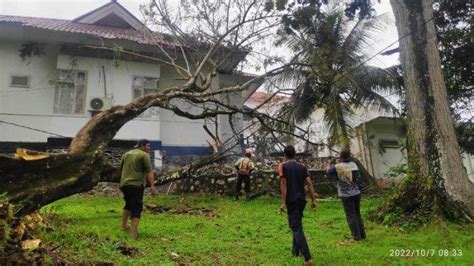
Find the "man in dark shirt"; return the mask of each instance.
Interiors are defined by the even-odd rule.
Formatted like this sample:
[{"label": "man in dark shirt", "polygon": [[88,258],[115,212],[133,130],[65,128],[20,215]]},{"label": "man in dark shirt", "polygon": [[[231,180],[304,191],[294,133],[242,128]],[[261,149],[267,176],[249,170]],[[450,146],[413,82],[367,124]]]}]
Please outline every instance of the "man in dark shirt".
[{"label": "man in dark shirt", "polygon": [[280,179],[281,196],[282,200],[279,210],[283,211],[287,208],[289,227],[291,228],[293,235],[293,239],[292,254],[296,256],[303,255],[305,259],[305,265],[312,265],[311,257],[305,236],[303,231],[302,222],[303,213],[306,203],[304,184],[308,187],[311,199],[311,206],[313,210],[316,210],[316,195],[307,168],[302,164],[295,161],[295,150],[293,146],[289,145],[284,150],[285,158],[286,162],[282,164],[282,169],[283,174]]},{"label": "man in dark shirt", "polygon": [[359,241],[365,239],[366,237],[364,225],[360,213],[360,195],[361,193],[358,184],[360,177],[359,169],[355,163],[351,159],[350,151],[342,150],[339,155],[339,163],[332,165],[331,161],[327,161],[327,171],[328,175],[333,176],[337,178],[337,182],[338,194],[342,201],[346,217],[347,222],[351,231],[354,241]]}]

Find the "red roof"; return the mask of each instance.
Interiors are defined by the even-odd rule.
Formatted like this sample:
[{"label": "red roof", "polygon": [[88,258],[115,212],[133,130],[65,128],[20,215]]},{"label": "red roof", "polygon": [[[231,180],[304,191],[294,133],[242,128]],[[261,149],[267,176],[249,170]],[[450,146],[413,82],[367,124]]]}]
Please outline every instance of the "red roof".
[{"label": "red roof", "polygon": [[160,38],[161,34],[152,32],[153,36],[147,36],[144,32],[138,31],[132,28],[122,28],[99,25],[87,24],[75,22],[69,20],[31,17],[16,16],[0,15],[0,24],[5,23],[17,23],[22,25],[22,26],[54,31],[63,32],[83,34],[101,38],[126,40],[136,42],[140,44],[151,45],[155,45],[159,41],[160,45],[171,46],[177,46],[178,44],[174,42]]},{"label": "red roof", "polygon": [[[249,98],[249,100],[260,101],[264,101],[271,97],[273,94],[262,92],[255,91]],[[289,99],[289,97],[280,95],[276,94],[278,95],[273,96],[272,101],[285,101]]]}]

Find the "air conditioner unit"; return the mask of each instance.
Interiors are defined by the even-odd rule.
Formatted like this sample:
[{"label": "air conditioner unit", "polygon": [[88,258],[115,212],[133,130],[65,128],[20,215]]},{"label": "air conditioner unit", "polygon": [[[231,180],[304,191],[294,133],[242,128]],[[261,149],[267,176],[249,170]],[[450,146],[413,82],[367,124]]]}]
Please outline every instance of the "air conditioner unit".
[{"label": "air conditioner unit", "polygon": [[112,108],[112,100],[111,98],[101,97],[93,97],[89,99],[88,105],[88,109],[91,111],[103,111],[109,109],[111,106]]}]

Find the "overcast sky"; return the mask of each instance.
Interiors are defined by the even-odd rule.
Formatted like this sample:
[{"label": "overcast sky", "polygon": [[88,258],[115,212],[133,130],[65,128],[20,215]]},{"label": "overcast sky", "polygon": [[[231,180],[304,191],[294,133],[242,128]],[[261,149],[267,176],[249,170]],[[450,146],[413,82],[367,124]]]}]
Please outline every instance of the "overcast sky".
[{"label": "overcast sky", "polygon": [[[111,0],[0,0],[0,15],[13,15],[39,17],[67,19],[73,19],[85,13],[109,2]],[[373,46],[366,51],[369,56],[375,54],[397,40],[398,37],[392,12],[389,0],[382,0],[378,1],[372,0],[377,13],[378,14],[388,13],[389,17],[384,30],[377,36],[376,41]],[[381,67],[387,67],[398,63],[398,54],[388,56],[378,56],[368,63],[374,65]],[[126,8],[138,18],[141,19],[141,15],[139,9],[140,4],[146,3],[150,0],[117,0]],[[175,4],[179,3],[179,0],[172,0],[168,3]],[[397,47],[396,43],[392,48]]]}]

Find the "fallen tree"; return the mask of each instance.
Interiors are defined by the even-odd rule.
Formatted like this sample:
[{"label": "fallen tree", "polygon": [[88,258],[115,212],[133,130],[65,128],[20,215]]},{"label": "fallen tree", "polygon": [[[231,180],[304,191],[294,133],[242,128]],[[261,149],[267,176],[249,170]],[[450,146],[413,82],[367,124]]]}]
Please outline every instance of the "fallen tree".
[{"label": "fallen tree", "polygon": [[[154,21],[163,25],[166,32],[159,37],[145,28],[143,35],[155,44],[156,52],[153,56],[115,47],[82,45],[74,48],[78,50],[85,49],[89,50],[94,49],[99,52],[116,53],[114,58],[129,57],[139,58],[172,67],[183,83],[161,89],[156,93],[139,97],[125,105],[115,106],[92,117],[77,133],[65,154],[49,154],[44,158],[33,160],[0,156],[0,195],[5,193],[6,200],[14,205],[14,213],[18,216],[31,212],[58,199],[89,190],[101,180],[101,173],[106,167],[102,157],[108,146],[121,127],[151,107],[159,107],[173,112],[177,115],[191,119],[214,118],[221,115],[232,115],[238,112],[240,108],[230,103],[228,95],[234,93],[241,93],[261,83],[265,78],[278,72],[281,67],[267,72],[262,75],[246,79],[242,82],[220,87],[212,84],[219,71],[236,72],[236,66],[229,66],[229,62],[235,60],[234,56],[243,59],[242,55],[248,54],[251,47],[256,38],[261,38],[267,29],[273,25],[266,20],[274,14],[263,11],[263,4],[255,0],[231,1],[241,8],[226,17],[227,25],[215,20],[215,28],[202,29],[198,33],[191,29],[187,31],[179,29],[170,18],[169,11],[164,1],[152,1],[148,8],[148,18],[160,17],[162,21]],[[167,179],[185,175],[200,165],[199,161],[176,172],[163,174]],[[189,12],[186,17],[198,18],[202,11],[192,4],[188,4]],[[211,8],[217,3],[206,3],[202,8]],[[207,164],[221,155],[201,161]],[[189,106],[197,107],[190,111]],[[171,40],[173,47],[168,46]],[[225,11],[226,7],[219,5]]]},{"label": "fallen tree", "polygon": [[[279,22],[273,19],[278,11],[265,11],[265,5],[262,1],[252,0],[233,0],[225,3],[204,1],[188,4],[186,18],[194,18],[201,21],[204,28],[184,30],[171,20],[165,3],[161,1],[152,1],[147,14],[152,18],[159,16],[169,35],[163,36],[174,41],[176,45],[171,52],[167,46],[162,46],[159,39],[147,30],[143,33],[156,43],[157,57],[113,47],[83,45],[74,48],[116,53],[117,58],[125,56],[144,59],[171,66],[182,80],[181,84],[164,88],[156,93],[139,97],[125,105],[115,106],[92,117],[77,133],[65,154],[52,154],[33,160],[0,156],[0,194],[6,194],[4,199],[14,205],[14,212],[17,217],[29,213],[48,204],[65,197],[90,190],[100,181],[117,180],[112,168],[104,161],[103,156],[108,146],[121,127],[151,107],[158,107],[171,111],[177,115],[191,119],[215,118],[219,116],[230,116],[239,113],[254,117],[265,129],[299,138],[307,138],[308,143],[318,145],[309,140],[308,133],[297,127],[291,131],[277,130],[279,124],[289,123],[279,118],[260,113],[256,110],[262,105],[250,110],[244,110],[230,102],[230,95],[248,90],[272,76],[279,74],[293,63],[281,65],[258,76],[246,78],[244,82],[233,85],[218,87],[213,85],[216,75],[223,67],[228,71],[236,71],[235,67],[228,69],[229,58],[237,54],[249,53],[256,40],[264,39]],[[220,160],[225,154],[216,153],[212,156],[193,163],[176,171],[162,174],[156,182],[166,182],[191,175],[193,171],[204,165]],[[201,17],[203,8],[213,12],[220,9],[227,13],[231,7],[239,7],[222,19],[216,20],[210,17]],[[188,106],[199,106],[198,111],[189,111]],[[180,56],[180,60],[175,59],[176,51]]]}]

